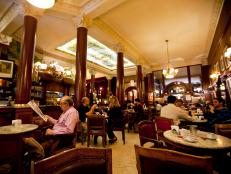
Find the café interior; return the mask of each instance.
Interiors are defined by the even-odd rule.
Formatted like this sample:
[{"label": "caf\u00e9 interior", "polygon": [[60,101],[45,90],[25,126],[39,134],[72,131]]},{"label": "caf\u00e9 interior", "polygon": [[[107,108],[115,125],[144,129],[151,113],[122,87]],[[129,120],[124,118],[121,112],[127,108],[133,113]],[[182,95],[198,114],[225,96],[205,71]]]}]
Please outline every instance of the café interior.
[{"label": "caf\u00e9 interior", "polygon": [[[231,56],[231,0],[82,0],[0,0],[0,173],[30,173],[41,174],[64,173],[119,174],[127,173],[136,174],[153,174],[196,173],[216,174],[231,173]],[[32,160],[33,151],[28,150],[25,138],[32,137],[37,141],[46,138],[46,130],[55,128],[44,120],[43,114],[48,115],[59,121],[64,113],[62,99],[69,95],[76,111],[87,96],[90,102],[89,107],[96,106],[86,122],[78,120],[72,132],[52,135],[51,148],[44,158],[37,160]],[[121,116],[113,120],[110,116],[110,104],[113,97],[118,99]],[[222,113],[215,107],[214,100],[220,103],[219,107],[225,110],[225,116],[219,121],[211,121],[211,117],[219,117]],[[175,119],[170,117],[177,111],[184,112],[190,119],[185,119],[179,116],[180,123],[176,124]],[[171,104],[175,105],[173,110],[166,117],[162,115],[164,108]],[[109,128],[113,131],[116,137],[115,142],[107,138]],[[181,106],[170,102],[169,96],[174,96],[176,101],[181,102]],[[207,129],[209,124],[211,129]]]}]

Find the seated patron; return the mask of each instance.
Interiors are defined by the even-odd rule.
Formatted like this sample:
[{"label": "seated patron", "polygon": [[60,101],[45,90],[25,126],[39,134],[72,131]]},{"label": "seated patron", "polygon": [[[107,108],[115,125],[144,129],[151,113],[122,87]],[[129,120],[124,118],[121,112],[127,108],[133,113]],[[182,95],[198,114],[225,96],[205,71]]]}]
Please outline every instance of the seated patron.
[{"label": "seated patron", "polygon": [[47,115],[48,120],[52,125],[53,123],[53,127],[51,130],[50,128],[46,130],[45,135],[45,139],[41,147],[41,144],[37,142],[34,138],[30,137],[31,138],[24,138],[24,142],[27,148],[26,148],[31,155],[33,160],[39,160],[43,158],[45,156],[44,151],[45,149],[49,154],[49,149],[54,141],[54,135],[64,134],[68,134],[73,133],[76,125],[79,120],[79,116],[78,112],[73,106],[73,100],[68,96],[64,96],[60,101],[60,106],[63,112],[60,116],[58,120],[54,119],[51,117]]},{"label": "seated patron", "polygon": [[209,120],[208,121],[206,125],[206,130],[209,131],[214,131],[214,124],[219,124],[231,122],[231,112],[228,108],[224,107],[225,103],[224,99],[220,98],[214,98],[213,101],[213,107],[210,108],[210,112],[206,114],[205,113],[205,118]]},{"label": "seated patron", "polygon": [[121,107],[119,102],[117,98],[118,97],[113,96],[109,98],[109,109],[107,114],[108,116],[107,133],[109,138],[109,142],[112,143],[114,143],[117,139],[117,138],[113,132],[113,126],[119,127],[123,126],[123,115]]},{"label": "seated patron", "polygon": [[83,97],[81,103],[78,107],[79,116],[81,121],[82,122],[86,122],[86,118],[87,116],[91,116],[94,112],[94,111],[97,106],[97,104],[92,105],[92,107],[89,106],[90,102],[89,98],[85,97]]},{"label": "seated patron", "polygon": [[137,98],[136,100],[135,98],[135,104],[134,109],[136,113],[137,117],[136,115],[136,121],[134,121],[138,124],[141,120],[145,120],[144,111],[144,109],[140,101],[141,100]]},{"label": "seated patron", "polygon": [[169,103],[167,105],[162,107],[161,111],[160,116],[163,117],[171,119],[173,119],[175,125],[179,125],[180,123],[180,119],[184,119],[190,121],[194,120],[188,115],[187,111],[184,110],[178,107],[174,104],[176,101],[176,97],[174,96],[168,96],[167,102]]},{"label": "seated patron", "polygon": [[184,104],[182,99],[177,99],[175,103],[176,106],[182,109],[185,109]]}]

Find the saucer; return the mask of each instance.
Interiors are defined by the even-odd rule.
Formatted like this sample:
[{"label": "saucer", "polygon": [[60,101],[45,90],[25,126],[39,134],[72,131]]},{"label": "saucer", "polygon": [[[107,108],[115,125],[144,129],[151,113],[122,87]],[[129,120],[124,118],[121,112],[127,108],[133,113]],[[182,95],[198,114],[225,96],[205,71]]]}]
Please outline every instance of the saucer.
[{"label": "saucer", "polygon": [[195,137],[191,136],[185,136],[183,139],[188,142],[194,143],[198,141],[197,140]]}]

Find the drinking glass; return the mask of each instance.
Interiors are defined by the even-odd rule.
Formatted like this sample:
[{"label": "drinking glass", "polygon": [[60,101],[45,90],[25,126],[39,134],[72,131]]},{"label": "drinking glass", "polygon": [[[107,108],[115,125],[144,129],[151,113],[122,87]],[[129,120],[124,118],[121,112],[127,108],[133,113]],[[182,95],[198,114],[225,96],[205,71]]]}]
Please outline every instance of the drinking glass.
[{"label": "drinking glass", "polygon": [[197,125],[190,125],[190,132],[192,135],[196,135],[197,133]]}]

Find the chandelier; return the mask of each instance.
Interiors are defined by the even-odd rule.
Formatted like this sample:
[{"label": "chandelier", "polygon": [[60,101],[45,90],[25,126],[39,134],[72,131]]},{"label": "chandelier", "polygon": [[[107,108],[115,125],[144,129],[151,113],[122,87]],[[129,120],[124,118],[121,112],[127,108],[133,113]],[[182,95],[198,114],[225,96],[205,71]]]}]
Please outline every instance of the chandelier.
[{"label": "chandelier", "polygon": [[176,77],[174,76],[178,73],[178,69],[174,69],[170,63],[169,61],[169,57],[168,44],[168,40],[164,41],[166,42],[167,48],[167,55],[168,61],[167,65],[165,69],[163,69],[163,75],[164,75],[166,79],[170,79]]}]

